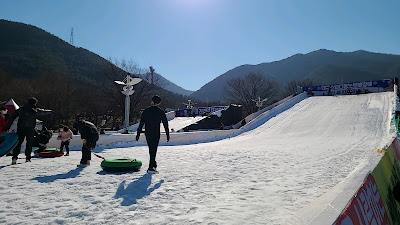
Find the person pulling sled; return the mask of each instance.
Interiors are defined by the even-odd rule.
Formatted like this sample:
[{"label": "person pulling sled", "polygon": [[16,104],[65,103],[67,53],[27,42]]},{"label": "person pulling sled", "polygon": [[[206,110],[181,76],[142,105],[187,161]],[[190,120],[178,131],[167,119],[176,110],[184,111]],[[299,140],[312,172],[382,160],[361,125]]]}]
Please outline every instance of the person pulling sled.
[{"label": "person pulling sled", "polygon": [[76,126],[78,130],[81,135],[81,138],[83,142],[82,151],[82,157],[80,162],[79,167],[84,167],[90,165],[91,155],[91,151],[95,148],[96,144],[96,143],[99,139],[99,133],[97,128],[93,123],[83,120],[78,122]]}]

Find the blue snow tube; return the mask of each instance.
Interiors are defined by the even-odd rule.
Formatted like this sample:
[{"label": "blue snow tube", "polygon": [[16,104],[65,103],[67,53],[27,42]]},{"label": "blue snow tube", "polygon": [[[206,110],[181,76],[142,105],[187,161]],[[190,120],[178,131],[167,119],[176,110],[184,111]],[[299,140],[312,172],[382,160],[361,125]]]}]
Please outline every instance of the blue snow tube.
[{"label": "blue snow tube", "polygon": [[12,151],[15,148],[18,143],[18,136],[16,133],[12,132],[10,133],[4,133],[0,135],[0,157],[1,157]]}]

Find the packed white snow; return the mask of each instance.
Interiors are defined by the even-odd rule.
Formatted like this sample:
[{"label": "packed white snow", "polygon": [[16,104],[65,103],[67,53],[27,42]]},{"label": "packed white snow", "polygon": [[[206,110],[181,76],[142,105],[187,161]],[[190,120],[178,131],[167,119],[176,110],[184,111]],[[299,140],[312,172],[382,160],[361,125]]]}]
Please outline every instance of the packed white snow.
[{"label": "packed white snow", "polygon": [[[169,125],[169,129],[171,132],[175,132],[182,131],[182,129],[203,119],[207,117],[201,116],[197,116],[195,117],[173,117],[173,118],[169,120],[168,125]],[[136,132],[137,129],[139,125],[139,123],[136,123],[136,124],[129,126],[128,130],[131,132]],[[161,124],[160,128],[160,132],[165,132],[165,130],[163,126]],[[121,132],[125,129],[121,129],[120,132]]]},{"label": "packed white snow", "polygon": [[307,98],[255,129],[230,139],[200,144],[172,146],[159,146],[157,157],[159,174],[145,174],[149,159],[147,147],[143,146],[120,148],[111,146],[95,149],[98,154],[107,158],[122,157],[133,157],[142,160],[143,166],[141,172],[125,173],[107,173],[102,171],[100,165],[101,159],[92,156],[92,165],[83,169],[75,167],[79,162],[81,153],[76,148],[69,156],[50,159],[33,159],[31,163],[25,163],[23,158],[18,160],[19,164],[12,166],[7,166],[11,161],[10,157],[0,157],[0,223],[5,224],[282,224],[299,210],[319,197],[371,160],[381,156],[376,151],[392,141],[393,135],[390,131],[391,114],[393,109],[394,93],[380,93],[363,95],[318,97]]},{"label": "packed white snow", "polygon": [[[176,132],[179,131],[184,128],[201,120],[205,118],[207,118],[203,116],[198,116],[194,117],[176,117],[173,119],[169,121],[169,127],[170,131],[172,130]],[[161,132],[165,132],[164,128],[161,124],[160,130]]]}]

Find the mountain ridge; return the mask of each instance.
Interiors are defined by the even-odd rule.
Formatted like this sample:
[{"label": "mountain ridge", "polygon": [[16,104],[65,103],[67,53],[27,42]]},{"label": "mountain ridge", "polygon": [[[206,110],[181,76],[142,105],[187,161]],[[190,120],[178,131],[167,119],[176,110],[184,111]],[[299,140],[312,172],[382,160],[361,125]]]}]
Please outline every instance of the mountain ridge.
[{"label": "mountain ridge", "polygon": [[[185,95],[191,98],[209,102],[223,102],[225,98],[225,91],[226,85],[229,80],[236,77],[243,77],[249,73],[259,73],[266,78],[277,80],[281,85],[293,80],[313,79],[318,84],[329,84],[341,82],[382,79],[400,75],[400,55],[369,52],[364,50],[358,50],[351,52],[340,52],[324,49],[320,49],[305,54],[301,53],[295,54],[284,59],[271,62],[266,62],[253,65],[249,64],[240,65],[216,77],[194,92],[186,90],[170,81],[161,75],[157,74],[164,85],[164,89],[181,95]],[[95,83],[102,79],[103,69],[112,63],[95,53],[83,48],[73,46],[54,35],[36,26],[7,20],[0,20],[0,29],[2,33],[0,37],[0,73],[13,77],[19,77],[32,79],[42,76],[56,74],[62,76],[69,76],[87,83]]]},{"label": "mountain ridge", "polygon": [[174,93],[175,93],[187,96],[188,96],[195,92],[193,91],[187,90],[181,87],[167,79],[161,75],[157,73],[154,73],[154,75],[156,75],[160,82],[162,87],[163,88]]},{"label": "mountain ridge", "polygon": [[206,84],[190,96],[194,99],[206,99],[209,101],[224,101],[224,90],[227,86],[227,82],[231,79],[237,77],[243,77],[249,73],[258,73],[267,78],[276,80],[283,85],[288,82],[294,80],[312,79],[317,84],[330,84],[342,82],[349,82],[365,80],[373,80],[389,78],[400,75],[400,56],[392,54],[374,53],[363,50],[359,50],[351,52],[337,52],[332,50],[320,49],[304,54],[296,54],[281,60],[253,65],[248,64],[239,66],[227,71]]},{"label": "mountain ridge", "polygon": [[[35,79],[45,74],[55,74],[63,76],[69,76],[85,82],[95,83],[102,78],[99,74],[102,74],[105,67],[109,66],[112,63],[99,55],[84,48],[74,46],[49,32],[33,25],[1,19],[0,20],[0,30],[2,34],[0,37],[0,73],[11,76],[15,78],[26,78]],[[192,92],[186,90],[170,81],[161,75],[157,74],[167,83],[165,89],[178,94],[188,95]]]}]

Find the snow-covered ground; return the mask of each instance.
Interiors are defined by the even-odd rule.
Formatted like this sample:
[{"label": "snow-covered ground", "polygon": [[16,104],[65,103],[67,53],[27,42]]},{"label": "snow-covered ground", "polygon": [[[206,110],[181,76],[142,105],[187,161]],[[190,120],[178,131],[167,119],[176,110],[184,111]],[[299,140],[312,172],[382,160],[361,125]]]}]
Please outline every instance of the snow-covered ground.
[{"label": "snow-covered ground", "polygon": [[[176,132],[184,128],[201,120],[205,118],[206,117],[200,116],[196,116],[198,117],[176,117],[173,119],[169,121],[169,127],[170,131],[172,129]],[[161,124],[160,130],[161,132],[165,132],[164,128]]]},{"label": "snow-covered ground", "polygon": [[[175,115],[174,113],[172,117],[171,115],[169,116],[174,118],[170,118],[168,122],[170,132],[171,131],[176,132],[184,128],[185,127],[197,122],[205,118],[206,117],[201,116],[191,117],[175,117]],[[132,125],[127,129],[132,132],[136,132],[139,125],[139,123]],[[163,126],[161,124],[160,130],[161,132],[165,132],[165,130]],[[122,133],[124,129],[122,129],[118,132],[121,133]]]},{"label": "snow-covered ground", "polygon": [[51,159],[35,159],[30,163],[25,163],[20,159],[21,164],[6,167],[11,161],[10,157],[0,157],[0,223],[9,224],[283,224],[304,207],[311,205],[343,181],[348,180],[363,168],[374,166],[367,162],[379,160],[380,155],[375,151],[391,142],[395,134],[391,132],[390,126],[394,97],[393,92],[353,96],[333,96],[307,98],[257,128],[232,138],[214,142],[189,145],[163,146],[159,147],[157,158],[160,174],[150,175],[145,173],[149,159],[146,146],[138,146],[119,148],[115,145],[96,149],[99,154],[107,158],[116,157],[134,157],[143,161],[143,168],[140,172],[128,173],[104,173],[99,166],[101,160],[92,156],[92,166],[82,169],[76,167],[80,158],[79,148],[71,152],[70,156]]}]

